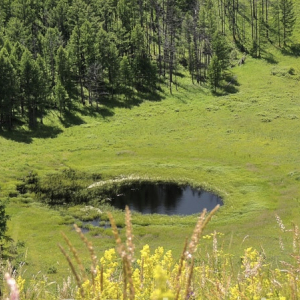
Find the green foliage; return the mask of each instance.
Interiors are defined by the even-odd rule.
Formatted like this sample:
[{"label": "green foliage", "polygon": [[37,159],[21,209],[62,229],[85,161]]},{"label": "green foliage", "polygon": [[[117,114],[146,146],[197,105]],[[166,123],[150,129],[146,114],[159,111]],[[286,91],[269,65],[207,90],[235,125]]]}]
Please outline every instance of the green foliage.
[{"label": "green foliage", "polygon": [[26,106],[29,126],[32,128],[36,127],[37,111],[37,104],[42,94],[41,91],[45,92],[44,91],[44,87],[42,83],[43,78],[39,66],[33,58],[31,53],[26,49],[22,56],[20,64],[20,83],[22,99],[21,107],[23,111],[25,104]]},{"label": "green foliage", "polygon": [[55,174],[51,174],[41,178],[35,173],[33,172],[30,173],[22,180],[23,182],[17,185],[17,190],[22,194],[29,192],[34,192],[37,199],[41,201],[50,205],[75,204],[82,203],[86,203],[94,199],[94,195],[91,191],[87,189],[88,184],[93,181],[93,176],[85,174],[84,172],[79,172],[72,169],[64,169],[61,173]]},{"label": "green foliage", "polygon": [[55,60],[56,82],[62,85],[66,92],[69,97],[73,96],[75,87],[73,80],[72,81],[71,65],[68,53],[67,52],[62,46],[60,46],[57,51],[57,53],[55,59]]},{"label": "green foliage", "polygon": [[294,1],[292,0],[280,0],[279,3],[279,8],[281,12],[280,19],[281,25],[282,23],[283,38],[283,42],[285,46],[287,42],[292,35],[294,28],[296,20],[296,18],[294,10]]},{"label": "green foliage", "polygon": [[132,93],[133,79],[133,74],[131,66],[127,57],[128,56],[123,56],[123,57],[120,63],[120,71],[121,81],[125,88],[126,89],[125,94],[126,98],[130,97]]},{"label": "green foliage", "polygon": [[208,71],[209,82],[212,89],[216,92],[216,90],[220,83],[220,81],[222,77],[222,66],[221,68],[222,63],[221,63],[216,55],[212,55],[214,56],[212,57]]},{"label": "green foliage", "polygon": [[67,97],[68,99],[68,94],[64,87],[60,81],[61,80],[57,80],[57,82],[55,86],[55,97],[58,104],[59,110],[60,110],[60,114],[61,116],[63,109],[64,111],[66,107]]},{"label": "green foliage", "polygon": [[0,90],[0,126],[6,123],[10,129],[12,126],[12,120],[14,104],[14,98],[16,95],[17,83],[17,79],[14,67],[10,59],[9,54],[4,47],[0,52],[0,83],[1,81]]},{"label": "green foliage", "polygon": [[31,192],[38,192],[39,188],[39,181],[38,174],[35,172],[29,172],[21,181],[21,182],[16,185],[16,190],[21,194],[25,194],[30,191]]},{"label": "green foliage", "polygon": [[228,68],[230,64],[230,56],[231,50],[229,46],[225,36],[220,32],[218,32],[214,34],[212,43],[212,47],[213,53],[216,57],[218,59],[221,70],[223,72],[228,69]]},{"label": "green foliage", "polygon": [[51,81],[51,86],[52,88],[55,84],[54,79],[55,81],[55,57],[58,49],[61,45],[62,43],[62,39],[61,34],[58,30],[57,28],[48,28],[44,36],[42,34],[41,38],[41,42],[43,51],[43,57],[47,65],[46,71],[47,70],[51,75],[50,79]]},{"label": "green foliage", "polygon": [[[293,0],[262,1],[193,1],[155,0],[148,2],[127,0],[117,1],[89,0],[91,1],[77,0],[72,1],[64,0],[39,1],[25,0],[5,0],[1,5],[1,28],[0,49],[5,48],[9,54],[16,78],[16,84],[12,112],[8,122],[3,122],[9,129],[18,128],[24,122],[32,130],[38,127],[37,120],[39,116],[42,124],[46,115],[58,109],[63,124],[69,124],[66,118],[75,112],[78,98],[83,106],[88,101],[95,114],[100,104],[109,108],[130,98],[133,104],[141,94],[155,94],[161,87],[161,83],[168,82],[170,93],[174,84],[178,87],[177,76],[181,69],[188,69],[191,75],[192,82],[205,83],[212,76],[210,62],[214,54],[218,57],[222,75],[229,66],[229,51],[235,48],[259,58],[269,56],[271,50],[270,43],[278,39],[278,44],[290,42],[295,45],[292,34],[296,24],[296,9]],[[29,68],[26,76],[37,83],[30,88],[25,82],[24,66],[20,59],[25,51]],[[123,57],[127,57],[131,72],[124,88],[124,73],[128,73],[129,69],[127,63],[120,66]],[[62,87],[66,92],[68,101],[57,100],[58,91],[62,91]],[[67,106],[69,113],[62,114],[62,107]],[[32,79],[43,76],[43,80]],[[224,88],[226,92],[234,90]]]},{"label": "green foliage", "polygon": [[[2,199],[0,202],[0,245],[3,246],[3,244],[4,240],[8,238],[6,234],[7,234],[7,229],[8,229],[7,225],[7,221],[11,218],[10,217],[6,212],[6,204]],[[0,254],[3,255],[3,253]]]}]

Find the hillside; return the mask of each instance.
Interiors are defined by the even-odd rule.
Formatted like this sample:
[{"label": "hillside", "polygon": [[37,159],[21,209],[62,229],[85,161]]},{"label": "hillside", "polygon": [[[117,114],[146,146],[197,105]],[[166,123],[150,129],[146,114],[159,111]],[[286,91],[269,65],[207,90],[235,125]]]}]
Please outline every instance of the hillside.
[{"label": "hillside", "polygon": [[[243,242],[243,248],[249,244],[262,245],[273,255],[279,255],[278,238],[274,214],[279,214],[283,220],[298,222],[297,210],[299,197],[298,184],[298,145],[299,141],[297,130],[299,125],[297,97],[298,93],[298,80],[284,76],[272,75],[273,65],[249,58],[244,66],[233,70],[238,77],[240,91],[236,94],[215,98],[204,90],[182,80],[182,86],[172,97],[166,93],[162,101],[146,101],[139,106],[131,109],[115,109],[110,117],[76,115],[82,124],[65,128],[59,125],[55,116],[47,120],[51,126],[55,123],[61,132],[54,138],[42,138],[25,134],[27,142],[21,142],[22,134],[13,132],[9,138],[1,138],[1,155],[2,193],[8,194],[14,190],[14,186],[22,176],[33,170],[42,176],[47,173],[69,168],[103,174],[105,178],[134,175],[187,181],[219,192],[224,198],[224,205],[213,222],[212,228],[218,228],[230,240],[232,233],[236,252],[241,247],[241,243],[246,236],[252,237]],[[58,232],[62,229],[69,231],[68,227],[59,225],[62,220],[58,213],[39,206],[35,202],[21,205],[18,197],[11,200],[7,211],[13,216],[9,226],[11,236],[16,240],[26,240],[28,255],[39,266],[44,265],[45,260],[55,262],[57,258],[51,259],[40,247],[50,247],[44,240],[50,242],[55,250],[55,239],[49,240],[49,234],[59,240]],[[154,229],[155,242],[152,233],[148,239],[155,244],[162,244],[172,248],[178,242],[175,235],[173,240],[165,240],[169,230],[173,231],[173,222],[171,217],[164,217],[164,232],[159,233]],[[284,59],[275,67],[283,70],[288,66],[295,66],[296,59],[280,57]],[[180,241],[185,233],[185,229],[177,234]],[[99,241],[100,250],[106,248],[105,242]],[[38,255],[32,254],[30,249],[42,252]],[[43,222],[50,217],[54,220],[47,224]],[[45,228],[43,233],[33,228]],[[142,235],[140,243],[147,242]],[[249,81],[249,74],[253,77]]]},{"label": "hillside", "polygon": [[[299,149],[300,141],[298,130],[300,124],[299,91],[300,70],[298,57],[287,48],[280,48],[275,43],[266,45],[264,55],[260,58],[254,58],[248,53],[244,64],[227,69],[230,80],[223,79],[215,94],[211,89],[208,79],[198,84],[192,81],[192,74],[180,64],[176,71],[176,84],[172,84],[171,95],[168,75],[155,93],[139,91],[135,86],[131,87],[137,97],[131,100],[119,90],[112,102],[106,101],[83,106],[80,99],[62,114],[59,108],[49,107],[43,118],[43,124],[38,123],[36,128],[29,128],[19,113],[17,117],[19,124],[14,130],[2,129],[0,133],[0,173],[1,199],[8,199],[7,212],[11,217],[8,233],[19,246],[19,251],[27,254],[18,259],[26,261],[24,277],[29,278],[40,271],[47,274],[50,280],[60,281],[71,273],[66,261],[60,253],[57,244],[62,242],[60,231],[65,232],[80,253],[86,266],[89,262],[89,256],[71,226],[75,215],[79,215],[82,207],[52,208],[41,203],[33,193],[20,194],[15,188],[29,172],[36,172],[41,179],[50,174],[58,174],[67,169],[71,169],[88,174],[99,174],[104,179],[134,176],[140,178],[183,182],[215,192],[223,198],[224,204],[213,218],[205,232],[209,234],[216,230],[224,235],[221,240],[224,250],[234,255],[232,268],[236,268],[246,248],[251,247],[264,251],[269,263],[276,267],[280,260],[290,260],[292,233],[281,233],[275,218],[276,213],[288,226],[293,222],[300,225],[299,210],[300,188]],[[197,220],[197,215],[185,217],[133,214],[133,227],[137,251],[148,243],[153,249],[159,246],[172,250],[175,257],[179,257],[186,237],[190,235]],[[98,256],[114,245],[111,232],[103,229],[95,235],[91,232],[85,235],[91,239]],[[203,240],[198,255],[201,260],[212,246],[209,241]],[[296,46],[299,39],[300,20],[297,20],[292,38]],[[123,213],[114,209],[113,213],[118,223],[124,226]],[[245,55],[236,48],[238,59]],[[300,11],[299,3],[295,3],[295,11]],[[284,251],[280,247],[280,242],[285,244]],[[86,98],[89,92],[85,88]],[[109,210],[106,205],[102,210]]]}]

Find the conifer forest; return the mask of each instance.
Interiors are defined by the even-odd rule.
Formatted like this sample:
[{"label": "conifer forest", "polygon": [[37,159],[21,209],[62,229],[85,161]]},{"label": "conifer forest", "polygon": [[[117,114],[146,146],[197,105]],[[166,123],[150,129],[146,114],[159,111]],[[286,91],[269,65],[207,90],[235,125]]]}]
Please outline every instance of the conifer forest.
[{"label": "conifer forest", "polygon": [[126,100],[131,99],[137,91],[152,93],[160,89],[161,84],[166,84],[171,94],[177,83],[176,76],[180,75],[178,70],[184,68],[189,72],[193,84],[209,83],[213,92],[220,87],[227,70],[237,64],[243,64],[248,54],[255,58],[264,57],[267,45],[272,44],[283,48],[294,43],[290,40],[294,28],[296,17],[292,0],[134,0],[1,0],[0,8],[0,127],[10,130],[22,122],[34,129],[48,112],[55,109],[61,114],[77,105],[89,105],[95,107],[116,97],[122,97]]}]

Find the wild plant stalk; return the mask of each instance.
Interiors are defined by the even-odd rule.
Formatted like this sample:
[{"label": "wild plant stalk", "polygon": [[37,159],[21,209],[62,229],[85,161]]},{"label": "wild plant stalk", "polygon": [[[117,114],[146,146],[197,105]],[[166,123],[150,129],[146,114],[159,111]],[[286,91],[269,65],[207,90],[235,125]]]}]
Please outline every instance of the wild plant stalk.
[{"label": "wild plant stalk", "polygon": [[118,229],[115,222],[113,217],[111,213],[109,213],[107,214],[112,228],[113,235],[114,235],[117,247],[117,251],[119,252],[119,255],[123,258],[125,254],[125,250],[118,232]]},{"label": "wild plant stalk", "polygon": [[[74,274],[76,282],[79,288],[82,298],[84,298],[84,291],[82,288],[82,284],[87,277],[85,270],[76,250],[64,233],[61,234],[69,247],[81,272],[81,276],[78,273],[71,259],[64,249],[60,244],[58,245],[61,251],[67,260],[73,274]],[[80,228],[75,224],[74,223],[74,227],[76,231],[87,247],[90,253],[92,263],[91,266],[92,285],[95,293],[95,281],[97,262],[97,257],[94,251],[94,249],[91,242],[89,242],[83,234]],[[82,275],[83,277],[83,281],[81,277]]]},{"label": "wild plant stalk", "polygon": [[199,243],[200,237],[205,227],[208,223],[212,217],[214,213],[218,210],[219,206],[218,204],[209,214],[206,219],[205,216],[207,212],[205,208],[199,217],[193,232],[190,243],[187,246],[187,239],[185,242],[183,251],[180,260],[178,272],[176,279],[177,285],[175,300],[178,300],[179,298],[180,293],[181,289],[180,278],[182,271],[184,261],[192,260],[189,271],[189,275],[186,287],[185,296],[187,297],[190,288],[193,270],[194,262],[194,258],[193,256],[197,249],[197,247]]},{"label": "wild plant stalk", "polygon": [[19,292],[15,279],[10,276],[9,273],[6,273],[5,276],[5,278],[10,290],[10,299],[8,300],[19,300]]},{"label": "wild plant stalk", "polygon": [[80,237],[87,247],[90,253],[90,255],[92,263],[91,267],[92,279],[92,280],[94,284],[94,279],[96,275],[97,261],[97,257],[94,250],[92,243],[89,241],[87,239],[83,234],[80,228],[75,224],[74,223],[74,227],[76,231],[79,235]]},{"label": "wild plant stalk", "polygon": [[111,213],[107,213],[112,227],[112,229],[116,242],[117,246],[117,250],[123,261],[123,268],[124,292],[123,290],[125,300],[127,297],[127,283],[129,283],[129,294],[130,300],[134,300],[135,296],[135,291],[132,278],[132,263],[134,259],[134,248],[132,229],[131,214],[127,205],[125,211],[126,238],[126,246],[122,242],[120,236],[119,236],[117,227],[113,217]]},{"label": "wild plant stalk", "polygon": [[178,271],[176,279],[176,289],[177,289],[176,293],[175,300],[178,300],[181,288],[180,279],[182,271],[184,260],[185,262],[186,254],[187,244],[188,242],[186,238],[184,246],[180,259]]},{"label": "wild plant stalk", "polygon": [[193,232],[190,243],[189,244],[188,249],[186,253],[186,258],[192,258],[192,255],[196,252],[198,244],[199,244],[200,237],[204,229],[215,213],[218,209],[219,209],[220,205],[217,205],[209,214],[205,219],[205,216],[207,212],[207,211],[205,208],[199,217],[196,225]]},{"label": "wild plant stalk", "polygon": [[190,297],[192,292],[191,287],[193,273],[194,267],[194,259],[193,257],[191,263],[189,267],[189,272],[186,286],[185,295],[184,299],[189,299]]},{"label": "wild plant stalk", "polygon": [[82,282],[80,277],[76,270],[76,269],[71,259],[66,252],[63,247],[59,244],[58,246],[68,262],[69,265],[73,274],[75,277],[76,282],[78,287],[79,287],[80,293],[82,298],[84,299],[84,290],[82,288]]},{"label": "wild plant stalk", "polygon": [[81,276],[83,276],[84,280],[88,279],[83,265],[81,261],[77,251],[65,234],[62,231],[61,233],[62,235],[73,255],[75,259],[77,264],[79,267],[81,272]]},{"label": "wild plant stalk", "polygon": [[132,262],[134,261],[134,251],[135,247],[133,241],[133,236],[132,231],[133,233],[132,226],[131,213],[128,207],[129,206],[126,206],[125,211],[125,215],[126,233],[126,239],[127,253],[129,261]]},{"label": "wild plant stalk", "polygon": [[293,252],[296,253],[297,253],[297,250],[299,250],[299,227],[293,223],[292,222],[293,228]]}]

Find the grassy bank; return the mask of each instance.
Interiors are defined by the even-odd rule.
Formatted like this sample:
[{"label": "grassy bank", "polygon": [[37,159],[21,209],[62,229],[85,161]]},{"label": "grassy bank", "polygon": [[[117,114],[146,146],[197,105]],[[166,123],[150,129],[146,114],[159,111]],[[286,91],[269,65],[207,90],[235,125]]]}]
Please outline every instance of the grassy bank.
[{"label": "grassy bank", "polygon": [[[211,95],[207,88],[191,84],[190,78],[185,77],[179,78],[179,87],[173,94],[161,93],[161,100],[155,101],[149,99],[138,105],[128,107],[101,107],[98,112],[92,112],[88,108],[68,117],[61,123],[58,115],[52,114],[46,119],[39,132],[1,132],[0,171],[1,193],[4,198],[15,192],[15,185],[30,171],[35,171],[41,176],[68,168],[93,173],[101,173],[104,179],[126,176],[144,177],[185,181],[220,194],[224,200],[224,205],[210,223],[207,234],[216,229],[224,234],[224,248],[239,258],[245,248],[251,246],[259,249],[261,245],[274,263],[290,252],[288,247],[283,253],[279,246],[278,228],[274,217],[276,212],[287,223],[294,221],[299,224],[299,185],[300,175],[299,152],[300,140],[298,131],[300,123],[299,98],[299,85],[300,71],[297,58],[285,56],[274,50],[273,63],[247,58],[245,65],[232,69],[238,84],[231,88],[231,93],[218,96]],[[19,196],[10,200],[7,210],[11,217],[9,224],[9,233],[13,239],[25,241],[27,274],[33,274],[41,270],[53,278],[60,278],[68,273],[66,262],[57,248],[57,243],[62,239],[58,233],[63,230],[80,249],[81,242],[77,240],[70,224],[66,224],[66,211],[49,209],[39,204],[33,199],[23,199]],[[133,219],[145,221],[137,221],[134,229],[137,249],[148,243],[154,248],[161,245],[166,249],[172,249],[175,256],[179,257],[185,237],[191,233],[197,217],[140,216],[136,215]],[[99,254],[114,244],[111,234],[104,232],[92,238],[96,250]],[[295,70],[293,75],[288,74],[291,67]],[[57,272],[51,273],[55,266]]]}]

